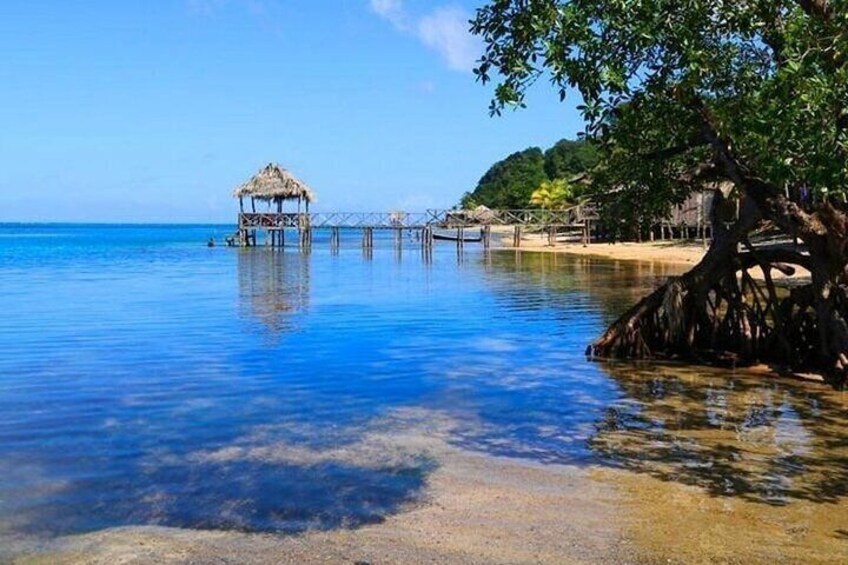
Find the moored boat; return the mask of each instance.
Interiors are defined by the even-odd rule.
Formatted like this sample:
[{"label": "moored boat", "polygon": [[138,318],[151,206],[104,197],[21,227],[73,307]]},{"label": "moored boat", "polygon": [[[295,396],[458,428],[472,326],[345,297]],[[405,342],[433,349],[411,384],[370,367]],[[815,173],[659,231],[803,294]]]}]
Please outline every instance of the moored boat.
[{"label": "moored boat", "polygon": [[451,241],[474,242],[478,242],[482,241],[482,232],[478,229],[472,229],[469,231],[453,229],[433,230],[433,240]]}]

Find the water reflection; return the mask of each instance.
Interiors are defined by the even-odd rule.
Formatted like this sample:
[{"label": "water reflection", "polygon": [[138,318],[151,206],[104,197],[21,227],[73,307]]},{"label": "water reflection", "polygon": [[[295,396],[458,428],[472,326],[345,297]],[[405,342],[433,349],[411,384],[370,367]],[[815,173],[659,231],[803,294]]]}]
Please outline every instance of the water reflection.
[{"label": "water reflection", "polygon": [[[756,375],[682,366],[625,363],[570,366],[561,386],[554,387],[561,374],[553,355],[542,364],[548,369],[536,379],[523,379],[526,385],[543,379],[547,384],[545,395],[529,401],[523,414],[523,434],[506,439],[502,433],[511,426],[500,425],[501,437],[476,438],[470,443],[488,451],[560,463],[591,461],[703,488],[716,496],[731,496],[778,505],[797,500],[836,502],[848,494],[848,403],[843,395],[822,386]],[[487,274],[504,308],[518,315],[552,310],[559,323],[558,337],[563,351],[579,348],[575,335],[587,342],[604,327],[597,323],[589,330],[581,313],[602,311],[605,325],[650,290],[684,268],[651,263],[605,261],[592,258],[540,253],[493,252]],[[581,414],[593,420],[589,433],[579,425]],[[598,383],[607,380],[618,389],[612,393]],[[592,455],[581,457],[576,444],[583,444]],[[534,398],[532,389],[522,395]]]},{"label": "water reflection", "polygon": [[251,317],[261,322],[274,336],[293,329],[294,315],[306,309],[309,305],[311,264],[311,257],[305,254],[271,249],[250,248],[239,250],[237,264],[238,271],[239,301],[242,317]]},{"label": "water reflection", "polygon": [[624,390],[626,396],[607,408],[589,444],[607,463],[663,479],[699,486],[716,495],[735,496],[772,504],[784,504],[796,499],[834,503],[848,493],[848,440],[844,433],[847,421],[845,400],[839,393],[761,376],[747,376],[681,367],[639,366],[620,364],[605,366],[608,372]]},{"label": "water reflection", "polygon": [[[514,303],[527,303],[526,296],[530,294],[538,294],[540,298],[535,304],[545,308],[555,305],[565,311],[574,309],[573,299],[587,299],[601,308],[604,325],[611,322],[648,292],[664,283],[668,277],[681,274],[687,267],[657,262],[614,261],[587,256],[568,255],[556,253],[531,252],[499,250],[491,252],[489,259],[483,259],[487,272],[494,273],[493,278],[509,282],[507,286],[501,285],[500,293]],[[504,279],[503,273],[509,274],[510,278]]]}]

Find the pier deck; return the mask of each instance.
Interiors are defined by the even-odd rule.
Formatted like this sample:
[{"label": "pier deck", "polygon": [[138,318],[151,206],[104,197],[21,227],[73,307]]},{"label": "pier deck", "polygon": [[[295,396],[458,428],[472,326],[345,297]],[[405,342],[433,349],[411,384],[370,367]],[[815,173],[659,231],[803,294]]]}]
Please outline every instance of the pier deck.
[{"label": "pier deck", "polygon": [[520,246],[522,230],[547,231],[552,239],[562,230],[580,231],[581,236],[587,242],[591,236],[591,223],[598,217],[594,207],[588,203],[559,210],[542,210],[538,209],[520,210],[428,210],[424,212],[319,212],[305,213],[243,212],[238,215],[238,244],[244,246],[257,245],[257,231],[265,231],[265,244],[276,247],[285,245],[285,229],[296,229],[298,233],[298,243],[301,247],[311,245],[313,229],[331,229],[331,244],[338,245],[340,230],[361,230],[363,234],[363,246],[373,245],[373,230],[415,230],[420,232],[422,246],[432,246],[433,230],[456,230],[456,241],[460,246],[467,240],[463,231],[470,229],[479,229],[481,234],[480,241],[488,247],[492,226],[508,226],[514,228],[514,246]]}]

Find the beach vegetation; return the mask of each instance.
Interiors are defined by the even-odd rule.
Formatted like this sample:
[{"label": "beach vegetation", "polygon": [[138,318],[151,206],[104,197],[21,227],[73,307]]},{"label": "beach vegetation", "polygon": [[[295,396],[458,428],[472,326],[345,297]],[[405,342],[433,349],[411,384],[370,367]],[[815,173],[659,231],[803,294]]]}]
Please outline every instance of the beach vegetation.
[{"label": "beach vegetation", "polygon": [[[615,201],[636,203],[647,214],[682,200],[694,191],[729,183],[743,204],[732,222],[713,214],[713,240],[703,260],[689,272],[668,282],[623,315],[590,349],[600,357],[673,357],[737,363],[777,362],[799,370],[819,370],[835,382],[844,382],[848,373],[848,204],[848,0],[691,0],[685,3],[654,0],[493,0],[478,10],[470,28],[483,40],[485,51],[474,72],[482,83],[494,83],[490,113],[526,106],[530,86],[546,78],[561,99],[576,92],[587,127],[585,134],[600,150],[601,158],[592,180],[593,190]],[[772,276],[801,268],[810,272],[808,283],[778,293]],[[766,228],[777,234],[786,244],[754,248],[750,237]],[[766,284],[756,284],[747,269],[763,269]],[[715,189],[719,210],[725,195]]]},{"label": "beach vegetation", "polygon": [[564,179],[561,178],[557,179],[543,181],[535,191],[531,195],[529,205],[548,210],[555,210],[564,208],[573,201],[574,193],[571,185]]},{"label": "beach vegetation", "polygon": [[583,140],[574,140],[562,139],[553,146],[543,152],[541,148],[533,147],[512,154],[492,165],[481,178],[473,191],[464,194],[459,204],[465,209],[472,209],[480,205],[495,209],[521,209],[527,207],[533,193],[542,183],[562,179],[568,179],[590,170],[597,165],[599,157],[597,149],[591,144]]},{"label": "beach vegetation", "polygon": [[463,208],[468,208],[472,202],[475,206],[484,205],[490,208],[509,209],[521,209],[525,207],[533,190],[541,184],[547,177],[544,167],[544,155],[541,149],[537,147],[532,147],[512,154],[492,165],[480,179],[475,189],[463,197],[461,204]]}]

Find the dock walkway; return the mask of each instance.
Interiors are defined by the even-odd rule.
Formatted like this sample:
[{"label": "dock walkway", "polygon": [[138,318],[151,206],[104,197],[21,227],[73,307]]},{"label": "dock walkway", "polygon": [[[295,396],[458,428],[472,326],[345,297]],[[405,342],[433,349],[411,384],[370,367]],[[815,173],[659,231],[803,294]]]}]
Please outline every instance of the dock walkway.
[{"label": "dock walkway", "polygon": [[479,241],[486,247],[490,246],[492,226],[512,227],[514,245],[519,247],[523,230],[547,232],[552,241],[563,232],[578,233],[584,241],[590,242],[592,223],[599,218],[592,204],[581,204],[559,210],[528,209],[524,210],[429,210],[422,212],[321,212],[304,213],[242,212],[238,215],[238,228],[236,244],[243,246],[257,246],[257,232],[264,232],[266,245],[277,247],[285,246],[286,229],[297,230],[299,247],[311,246],[313,229],[330,229],[330,245],[339,245],[341,230],[358,230],[362,232],[363,247],[373,246],[373,230],[419,231],[419,239],[424,247],[432,247],[434,230],[452,230],[456,235],[452,237],[460,247],[471,238],[465,236],[465,230],[480,229]]}]

